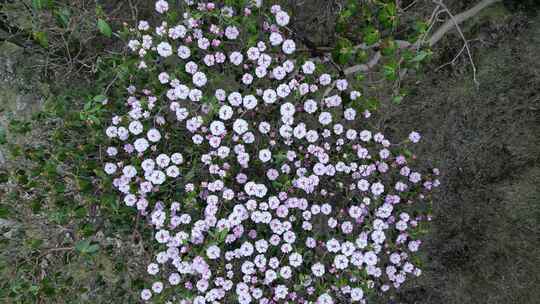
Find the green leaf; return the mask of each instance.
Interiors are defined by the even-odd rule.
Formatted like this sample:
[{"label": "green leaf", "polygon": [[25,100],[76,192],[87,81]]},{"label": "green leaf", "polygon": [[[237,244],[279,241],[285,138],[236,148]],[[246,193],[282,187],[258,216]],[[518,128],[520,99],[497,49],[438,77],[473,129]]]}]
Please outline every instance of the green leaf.
[{"label": "green leaf", "polygon": [[373,111],[377,110],[379,108],[380,104],[379,100],[373,97],[368,99],[367,98],[365,105],[368,110]]},{"label": "green leaf", "polygon": [[68,26],[70,20],[71,14],[70,10],[67,8],[63,8],[59,10],[56,10],[55,12],[56,18],[58,23],[64,28]]},{"label": "green leaf", "polygon": [[397,16],[397,9],[395,4],[394,3],[390,3],[385,5],[384,9],[380,12],[379,16],[379,20],[382,24],[388,28],[391,28],[397,26],[398,21]]},{"label": "green leaf", "polygon": [[39,10],[43,9],[44,5],[44,0],[32,0],[32,5],[35,10]]},{"label": "green leaf", "polygon": [[7,137],[5,129],[1,126],[0,127],[0,145],[6,144],[7,142]]},{"label": "green leaf", "polygon": [[99,245],[95,244],[91,244],[90,240],[86,239],[86,240],[79,241],[75,246],[75,249],[78,251],[82,254],[91,254],[97,252],[99,249]]},{"label": "green leaf", "polygon": [[106,21],[102,19],[98,19],[97,26],[101,34],[109,38],[113,37],[112,36],[112,30],[110,26]]},{"label": "green leaf", "polygon": [[34,32],[33,35],[34,40],[40,45],[44,48],[48,48],[49,44],[48,37],[47,33],[43,32]]},{"label": "green leaf", "polygon": [[425,51],[421,51],[410,61],[415,62],[420,62],[427,58],[430,54],[429,52]]},{"label": "green leaf", "polygon": [[395,65],[393,64],[383,65],[384,74],[387,79],[392,81],[397,79],[397,69]]},{"label": "green leaf", "polygon": [[398,96],[394,96],[392,99],[392,101],[393,103],[398,105],[399,103],[400,105],[403,100],[404,96],[402,95],[396,95]]},{"label": "green leaf", "polygon": [[378,30],[374,27],[373,26],[369,26],[365,28],[364,33],[363,41],[369,46],[374,44],[378,42],[380,38],[380,34]]},{"label": "green leaf", "polygon": [[10,211],[7,207],[8,206],[0,206],[0,218],[7,219],[11,212]]},{"label": "green leaf", "polygon": [[103,103],[106,99],[107,101],[107,97],[104,95],[98,95],[94,97],[93,100],[93,101],[99,103]]}]

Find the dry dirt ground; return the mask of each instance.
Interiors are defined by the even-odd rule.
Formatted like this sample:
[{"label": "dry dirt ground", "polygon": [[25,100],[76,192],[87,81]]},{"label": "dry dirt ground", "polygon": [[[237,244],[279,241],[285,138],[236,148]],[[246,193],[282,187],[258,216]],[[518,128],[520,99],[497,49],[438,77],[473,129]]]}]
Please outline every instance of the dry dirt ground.
[{"label": "dry dirt ground", "polygon": [[[387,131],[403,137],[410,128],[423,131],[424,139],[419,155],[429,160],[425,165],[436,165],[444,172],[443,185],[437,198],[432,233],[425,245],[427,261],[422,279],[407,286],[396,297],[396,303],[490,303],[513,304],[538,303],[540,294],[540,182],[540,18],[528,15],[514,15],[505,20],[499,19],[478,25],[477,35],[481,42],[474,42],[480,87],[476,88],[472,82],[470,69],[463,70],[466,61],[437,72],[428,71],[407,101],[389,111],[384,119]],[[461,46],[458,37],[451,37],[442,52],[432,65],[431,71],[446,60],[444,53],[456,53]]]}]

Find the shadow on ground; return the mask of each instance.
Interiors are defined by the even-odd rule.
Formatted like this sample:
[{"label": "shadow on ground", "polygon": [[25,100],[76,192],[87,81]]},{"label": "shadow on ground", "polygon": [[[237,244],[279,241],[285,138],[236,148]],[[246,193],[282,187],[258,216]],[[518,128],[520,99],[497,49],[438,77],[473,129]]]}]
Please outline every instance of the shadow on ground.
[{"label": "shadow on ground", "polygon": [[401,290],[394,303],[527,304],[539,303],[540,292],[537,285],[540,280],[540,27],[540,18],[525,19],[526,29],[517,35],[511,33],[491,47],[477,49],[475,58],[478,64],[480,87],[476,89],[471,79],[470,70],[464,73],[456,72],[450,78],[445,71],[429,73],[406,103],[392,109],[385,121],[387,132],[401,139],[410,128],[424,131],[424,143],[419,154],[433,165],[439,166],[444,174],[443,186],[437,198],[432,233],[425,245],[427,263],[424,267],[424,276]]}]

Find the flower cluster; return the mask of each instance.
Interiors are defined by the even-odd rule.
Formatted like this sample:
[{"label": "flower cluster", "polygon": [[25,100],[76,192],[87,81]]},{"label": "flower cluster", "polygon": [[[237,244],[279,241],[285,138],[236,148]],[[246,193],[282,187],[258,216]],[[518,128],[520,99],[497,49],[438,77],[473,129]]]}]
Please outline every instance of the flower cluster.
[{"label": "flower cluster", "polygon": [[[105,164],[105,172],[111,176],[126,205],[137,209],[155,228],[155,241],[159,249],[146,271],[155,281],[141,292],[142,299],[165,298],[173,303],[193,304],[216,303],[366,303],[366,293],[400,287],[407,278],[420,275],[421,271],[410,259],[422,243],[414,237],[421,223],[430,218],[417,206],[428,204],[430,190],[438,185],[438,170],[423,174],[413,169],[405,145],[420,141],[420,134],[413,131],[407,141],[395,145],[382,134],[368,127],[371,113],[361,107],[363,93],[348,79],[336,77],[325,60],[296,55],[297,45],[287,27],[292,18],[279,5],[273,5],[267,15],[258,0],[241,9],[210,2],[186,0],[181,11],[174,11],[166,0],[158,0],[154,9],[166,20],[153,27],[146,20],[139,23],[128,46],[136,58],[138,72],[147,76],[145,84],[129,86],[125,113],[115,116],[106,132],[112,144],[106,151],[111,160]],[[239,25],[250,20],[262,26],[250,31]]]}]

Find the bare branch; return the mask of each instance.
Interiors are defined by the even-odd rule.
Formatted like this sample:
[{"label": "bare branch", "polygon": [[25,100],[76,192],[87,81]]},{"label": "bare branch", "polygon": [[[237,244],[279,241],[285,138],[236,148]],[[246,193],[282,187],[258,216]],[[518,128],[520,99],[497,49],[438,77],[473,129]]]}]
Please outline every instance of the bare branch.
[{"label": "bare branch", "polygon": [[348,68],[344,70],[344,74],[347,75],[353,74],[361,71],[362,72],[366,72],[373,68],[380,60],[382,56],[380,52],[376,52],[374,56],[372,57],[368,63],[364,64],[356,65]]},{"label": "bare branch", "polygon": [[[475,6],[470,9],[455,16],[443,24],[430,38],[428,42],[430,47],[438,42],[448,31],[474,16],[478,14],[482,10],[487,7],[503,0],[483,0]],[[440,1],[433,1],[442,7],[447,11],[448,11],[447,7]]]},{"label": "bare branch", "polygon": [[[459,23],[455,16],[452,14],[448,8],[442,1],[438,0],[434,0],[434,2],[441,6],[446,13],[450,16],[450,18],[457,30],[464,42],[464,48],[466,49],[468,56],[470,60],[473,71],[473,80],[478,87],[480,85],[476,77],[477,71],[476,65],[475,65],[469,45],[469,43],[462,31],[459,25]],[[500,0],[487,0],[483,2],[487,2],[491,1],[493,3],[498,1]],[[474,14],[470,16],[474,16]],[[481,4],[477,5],[478,6]],[[467,19],[462,19],[465,20]]]}]

